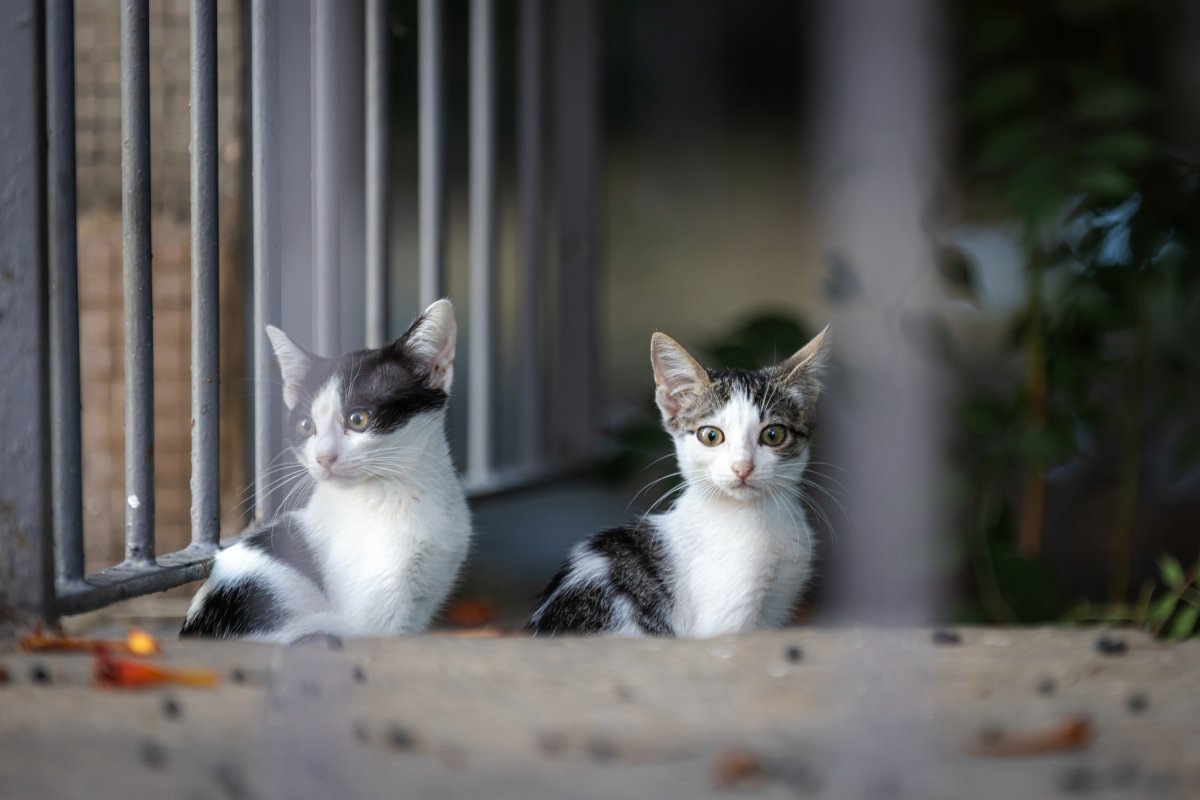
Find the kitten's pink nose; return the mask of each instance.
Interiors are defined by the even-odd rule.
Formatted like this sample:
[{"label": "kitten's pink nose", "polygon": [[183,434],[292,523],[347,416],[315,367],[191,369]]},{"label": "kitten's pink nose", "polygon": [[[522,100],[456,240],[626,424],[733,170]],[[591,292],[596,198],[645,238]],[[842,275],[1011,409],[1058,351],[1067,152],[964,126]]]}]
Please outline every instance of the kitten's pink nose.
[{"label": "kitten's pink nose", "polygon": [[331,469],[333,465],[338,459],[337,455],[333,453],[324,453],[316,455],[316,462],[326,469]]},{"label": "kitten's pink nose", "polygon": [[742,462],[737,462],[731,465],[731,468],[734,474],[744,483],[748,477],[754,470],[754,462],[744,461]]}]

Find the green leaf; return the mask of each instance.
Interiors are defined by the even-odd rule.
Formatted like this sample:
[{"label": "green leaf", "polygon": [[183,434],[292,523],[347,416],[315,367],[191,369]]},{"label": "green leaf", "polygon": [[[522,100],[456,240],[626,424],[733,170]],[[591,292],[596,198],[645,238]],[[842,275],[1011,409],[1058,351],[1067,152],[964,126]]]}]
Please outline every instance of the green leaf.
[{"label": "green leaf", "polygon": [[1135,84],[1128,82],[1115,80],[1107,82],[1093,90],[1084,93],[1076,107],[1078,114],[1086,120],[1109,122],[1121,121],[1138,113],[1145,109],[1150,102],[1147,93]]},{"label": "green leaf", "polygon": [[1200,617],[1200,609],[1189,607],[1180,612],[1176,617],[1171,626],[1170,635],[1171,638],[1182,639],[1190,637],[1195,631],[1197,622]]},{"label": "green leaf", "polygon": [[1178,589],[1183,585],[1184,577],[1184,571],[1179,561],[1171,556],[1164,554],[1160,559],[1159,563],[1160,573],[1164,584],[1171,589]]},{"label": "green leaf", "polygon": [[1172,593],[1162,598],[1153,605],[1147,615],[1147,620],[1153,623],[1158,623],[1153,627],[1160,628],[1169,619],[1175,608],[1178,601],[1178,596]]},{"label": "green leaf", "polygon": [[1085,166],[1079,174],[1079,187],[1098,200],[1112,201],[1124,199],[1136,191],[1136,183],[1126,173],[1114,166],[1102,163]]},{"label": "green leaf", "polygon": [[1136,132],[1127,131],[1102,135],[1084,145],[1081,152],[1084,156],[1100,161],[1111,161],[1119,163],[1134,163],[1142,161],[1154,152],[1155,148],[1149,139]]},{"label": "green leaf", "polygon": [[969,91],[965,103],[966,113],[984,119],[992,119],[1011,112],[1018,107],[1031,101],[1034,96],[1036,85],[1033,70],[1025,67],[1013,67],[989,74],[979,80]]},{"label": "green leaf", "polygon": [[979,165],[982,169],[991,170],[1020,165],[1029,159],[1031,155],[1039,152],[1037,147],[1040,133],[1039,125],[1032,122],[1017,122],[1003,126],[985,138],[980,148]]}]

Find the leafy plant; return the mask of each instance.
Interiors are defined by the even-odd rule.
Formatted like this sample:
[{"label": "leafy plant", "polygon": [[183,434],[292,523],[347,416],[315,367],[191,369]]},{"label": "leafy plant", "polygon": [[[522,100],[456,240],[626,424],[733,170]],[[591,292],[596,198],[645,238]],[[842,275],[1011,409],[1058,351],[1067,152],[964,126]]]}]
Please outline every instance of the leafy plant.
[{"label": "leafy plant", "polygon": [[[1126,602],[1143,476],[1142,455],[1149,432],[1164,425],[1191,426],[1176,454],[1181,469],[1200,455],[1200,420],[1196,420],[1200,365],[1193,345],[1200,333],[1200,242],[1200,171],[1177,155],[1169,110],[1157,75],[1163,64],[1155,47],[1170,26],[1170,5],[1161,2],[1052,0],[1043,4],[964,0],[956,6],[961,167],[970,189],[965,198],[963,220],[998,222],[1015,229],[1024,255],[1025,303],[1011,321],[1007,373],[981,369],[968,354],[950,354],[966,386],[957,455],[967,480],[976,487],[966,505],[979,530],[971,539],[970,563],[981,605],[990,619],[1033,621],[1055,616],[1052,583],[1034,580],[1044,549],[1049,470],[1104,458],[1116,464],[1111,524],[1107,532],[1109,600]],[[960,293],[972,294],[980,282],[971,265],[957,261],[942,270]]]},{"label": "leafy plant", "polygon": [[1138,601],[1132,605],[1122,603],[1098,605],[1083,601],[1067,615],[1066,621],[1073,624],[1097,623],[1133,625],[1146,631],[1154,636],[1179,640],[1200,636],[1200,561],[1185,571],[1180,562],[1171,556],[1163,555],[1159,561],[1159,581],[1147,580],[1141,588]]}]

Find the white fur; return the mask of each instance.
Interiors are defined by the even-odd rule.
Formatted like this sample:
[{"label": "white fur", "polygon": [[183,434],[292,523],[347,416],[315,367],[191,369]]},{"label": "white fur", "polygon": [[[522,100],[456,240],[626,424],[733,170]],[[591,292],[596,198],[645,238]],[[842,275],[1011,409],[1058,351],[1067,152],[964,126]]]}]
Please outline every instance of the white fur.
[{"label": "white fur", "polygon": [[[811,574],[812,535],[804,509],[795,494],[808,454],[785,461],[773,449],[757,442],[762,428],[773,420],[761,419],[753,402],[737,394],[721,411],[701,424],[718,426],[726,436],[722,444],[708,448],[689,432],[675,437],[677,457],[687,488],[671,510],[653,518],[671,562],[675,603],[672,627],[678,637],[703,637],[784,625]],[[744,486],[732,467],[744,468],[746,463],[753,466]]]},{"label": "white fur", "polygon": [[[469,546],[472,523],[461,482],[455,471],[445,436],[445,409],[422,413],[387,435],[351,431],[343,422],[354,409],[341,408],[341,389],[335,378],[320,389],[310,408],[315,431],[295,452],[316,485],[306,505],[294,513],[293,535],[304,536],[322,570],[324,593],[293,569],[255,549],[238,544],[218,554],[211,577],[194,599],[188,617],[197,614],[212,587],[252,578],[265,584],[291,616],[285,628],[250,638],[286,642],[313,633],[371,636],[419,633],[425,629],[454,586]],[[452,307],[444,300],[433,304],[406,335],[410,351],[426,364],[434,381],[447,392],[451,384],[455,329]],[[300,385],[310,364],[297,373],[304,351],[275,328],[269,331],[284,371],[285,384]],[[318,456],[337,456],[329,467],[319,463]],[[300,396],[293,393],[289,406]]]}]

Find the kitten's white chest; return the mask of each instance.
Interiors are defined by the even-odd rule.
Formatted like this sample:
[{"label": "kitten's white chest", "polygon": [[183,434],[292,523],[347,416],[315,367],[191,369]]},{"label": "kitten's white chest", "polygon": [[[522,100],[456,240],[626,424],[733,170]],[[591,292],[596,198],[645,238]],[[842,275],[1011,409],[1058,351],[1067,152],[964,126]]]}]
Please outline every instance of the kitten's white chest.
[{"label": "kitten's white chest", "polygon": [[330,504],[315,502],[308,509],[309,521],[319,541],[325,567],[325,589],[333,610],[360,634],[402,634],[423,629],[454,580],[468,546],[470,523],[463,499],[399,486],[385,493],[361,492],[359,497]]},{"label": "kitten's white chest", "polygon": [[675,601],[674,628],[677,635],[703,637],[782,625],[809,573],[809,553],[803,541],[808,531],[797,531],[795,520],[776,511],[741,507],[713,507],[695,508],[684,505],[662,519],[675,565]]}]

